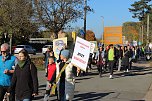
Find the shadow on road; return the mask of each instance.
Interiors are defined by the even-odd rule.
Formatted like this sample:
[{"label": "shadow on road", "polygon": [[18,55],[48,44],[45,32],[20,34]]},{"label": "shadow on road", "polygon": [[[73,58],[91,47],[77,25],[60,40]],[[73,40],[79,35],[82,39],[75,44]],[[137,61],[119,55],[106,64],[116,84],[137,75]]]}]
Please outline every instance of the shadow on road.
[{"label": "shadow on road", "polygon": [[74,100],[72,101],[96,101],[102,98],[103,97],[104,97],[112,93],[113,93],[115,92],[103,93],[89,92],[85,93],[77,94],[74,96]]},{"label": "shadow on road", "polygon": [[117,73],[115,74],[115,78],[119,78],[125,76],[134,76],[143,75],[152,74],[152,68],[150,67],[141,67],[133,66],[130,72],[125,72]]},{"label": "shadow on road", "polygon": [[82,77],[80,78],[76,78],[76,80],[85,80],[90,79],[95,77]]}]

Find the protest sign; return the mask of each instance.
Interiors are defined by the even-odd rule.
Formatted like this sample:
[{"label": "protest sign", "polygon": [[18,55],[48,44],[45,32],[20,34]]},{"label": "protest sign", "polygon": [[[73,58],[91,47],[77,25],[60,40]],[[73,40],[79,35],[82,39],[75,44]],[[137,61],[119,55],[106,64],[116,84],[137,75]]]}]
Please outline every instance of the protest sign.
[{"label": "protest sign", "polygon": [[60,50],[66,47],[67,45],[67,37],[65,37],[63,38],[54,39],[53,42],[53,49],[55,57],[58,58],[59,56]]},{"label": "protest sign", "polygon": [[90,41],[90,42],[95,44],[94,49],[93,53],[94,52],[97,52],[98,50],[98,48],[97,41]]},{"label": "protest sign", "polygon": [[85,71],[86,71],[87,66],[90,52],[90,49],[91,43],[79,37],[77,37],[76,40],[74,51],[72,58],[72,59],[71,63],[76,66]]}]

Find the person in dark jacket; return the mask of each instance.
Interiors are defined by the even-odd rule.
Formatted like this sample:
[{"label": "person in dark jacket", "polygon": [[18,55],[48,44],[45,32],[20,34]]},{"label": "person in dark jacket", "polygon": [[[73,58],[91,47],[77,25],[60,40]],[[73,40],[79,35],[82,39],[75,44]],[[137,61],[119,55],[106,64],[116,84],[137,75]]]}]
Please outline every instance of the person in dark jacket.
[{"label": "person in dark jacket", "polygon": [[37,69],[33,63],[31,62],[27,51],[23,49],[23,50],[20,51],[18,57],[19,60],[17,65],[16,66],[12,79],[11,85],[9,89],[9,93],[15,90],[16,98],[17,101],[30,101],[32,100],[32,96],[34,96],[38,94],[38,84]]},{"label": "person in dark jacket", "polygon": [[122,66],[121,62],[122,63],[123,51],[123,47],[121,46],[119,46],[119,58],[118,62],[119,60],[118,67],[118,71],[122,70],[121,69],[121,64]]},{"label": "person in dark jacket", "polygon": [[108,70],[107,66],[108,62],[108,56],[109,46],[107,46],[104,53],[106,54],[104,54],[105,62],[105,70]]},{"label": "person in dark jacket", "polygon": [[125,72],[128,72],[129,70],[129,61],[130,53],[126,46],[124,48],[123,59],[122,59]]}]

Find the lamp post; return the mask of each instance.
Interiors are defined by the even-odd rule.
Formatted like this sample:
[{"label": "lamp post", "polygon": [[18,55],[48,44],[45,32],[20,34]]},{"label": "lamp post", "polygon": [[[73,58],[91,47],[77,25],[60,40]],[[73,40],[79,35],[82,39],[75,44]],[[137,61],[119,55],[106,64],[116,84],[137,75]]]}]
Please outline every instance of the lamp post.
[{"label": "lamp post", "polygon": [[149,43],[149,13],[147,16],[147,40],[146,45],[150,44]]},{"label": "lamp post", "polygon": [[102,46],[104,43],[104,17],[102,16],[101,15],[102,21],[103,32],[102,35]]}]

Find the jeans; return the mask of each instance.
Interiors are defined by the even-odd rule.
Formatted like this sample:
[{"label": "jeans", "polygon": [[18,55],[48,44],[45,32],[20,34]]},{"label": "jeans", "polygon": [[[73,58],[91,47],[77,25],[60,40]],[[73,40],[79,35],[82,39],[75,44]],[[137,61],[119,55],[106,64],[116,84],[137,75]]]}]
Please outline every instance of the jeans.
[{"label": "jeans", "polygon": [[119,72],[121,70],[121,66],[122,60],[123,59],[119,58],[118,70]]},{"label": "jeans", "polygon": [[16,100],[19,101],[31,101],[31,99],[24,99],[22,100]]},{"label": "jeans", "polygon": [[109,63],[110,75],[113,75],[113,71],[114,63],[116,61],[112,60],[109,60]]}]

